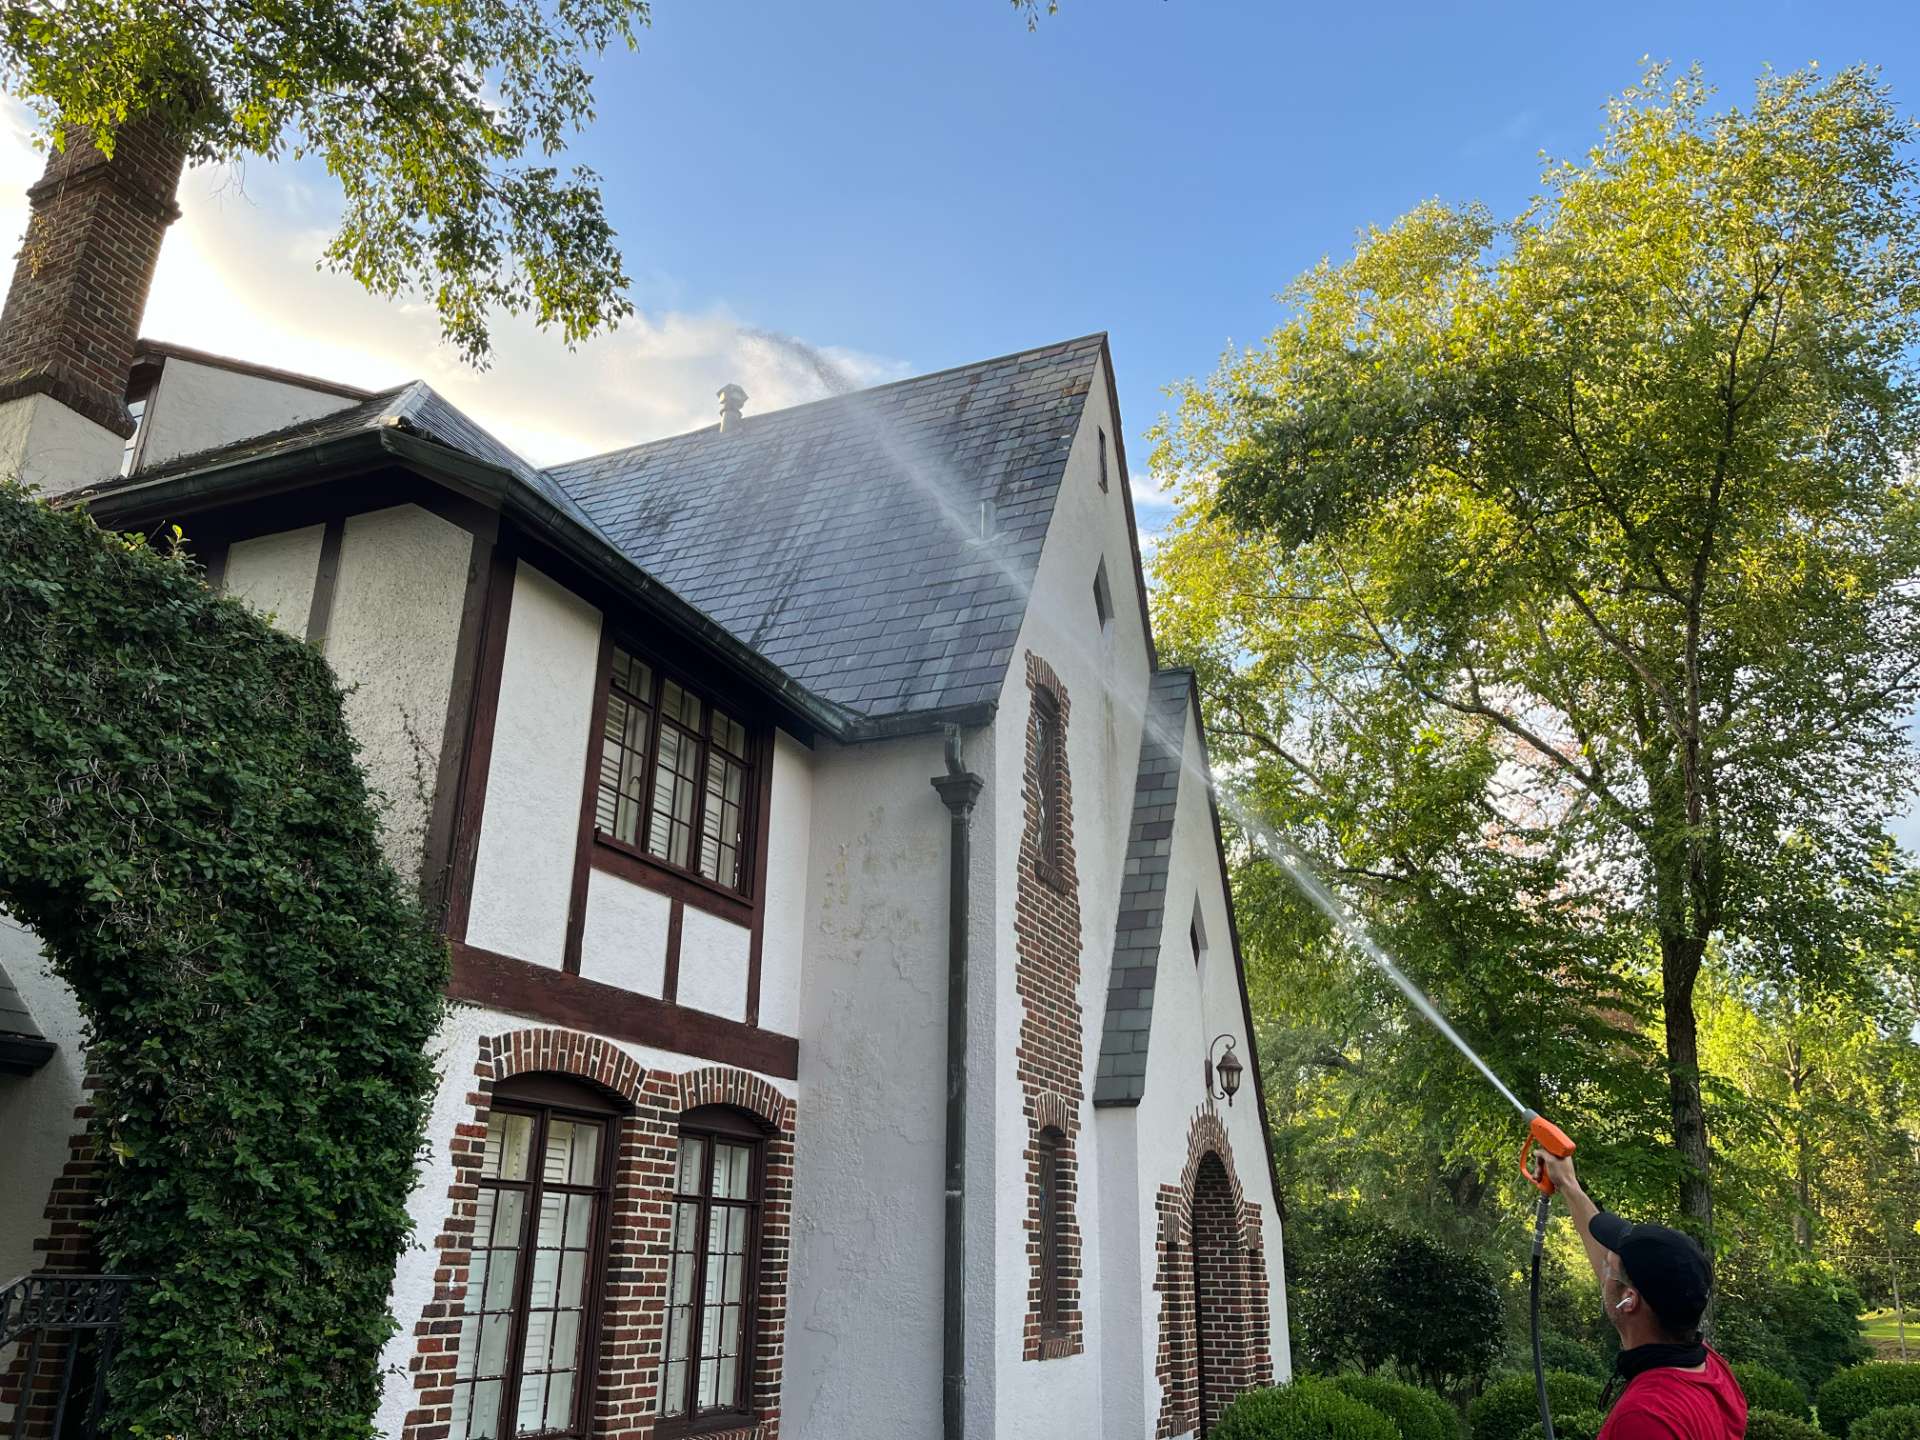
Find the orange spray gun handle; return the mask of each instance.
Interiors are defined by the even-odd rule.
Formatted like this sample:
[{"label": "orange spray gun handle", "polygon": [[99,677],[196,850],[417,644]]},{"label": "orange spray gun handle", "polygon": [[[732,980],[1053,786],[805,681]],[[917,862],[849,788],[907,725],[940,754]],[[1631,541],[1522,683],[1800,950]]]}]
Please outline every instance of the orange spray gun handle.
[{"label": "orange spray gun handle", "polygon": [[1556,1190],[1542,1160],[1532,1154],[1536,1143],[1546,1152],[1562,1159],[1575,1153],[1575,1144],[1561,1129],[1532,1110],[1525,1110],[1524,1115],[1529,1127],[1528,1136],[1520,1155],[1522,1174],[1545,1195],[1551,1196]]}]

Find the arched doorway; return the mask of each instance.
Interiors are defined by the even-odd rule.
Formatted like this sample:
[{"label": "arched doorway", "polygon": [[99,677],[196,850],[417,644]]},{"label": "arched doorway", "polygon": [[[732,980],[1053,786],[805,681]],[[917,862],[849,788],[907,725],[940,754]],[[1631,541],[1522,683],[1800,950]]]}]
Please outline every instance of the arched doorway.
[{"label": "arched doorway", "polygon": [[1203,1157],[1195,1180],[1192,1203],[1192,1227],[1199,1434],[1203,1438],[1241,1388],[1240,1365],[1245,1318],[1239,1293],[1242,1268],[1236,1210],[1231,1182],[1218,1154],[1210,1151]]}]

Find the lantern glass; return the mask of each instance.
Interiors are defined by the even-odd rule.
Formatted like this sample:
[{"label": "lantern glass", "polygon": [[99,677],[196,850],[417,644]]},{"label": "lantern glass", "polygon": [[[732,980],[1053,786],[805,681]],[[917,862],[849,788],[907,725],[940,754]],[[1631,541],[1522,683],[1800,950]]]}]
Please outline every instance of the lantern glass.
[{"label": "lantern glass", "polygon": [[1220,1059],[1217,1070],[1223,1091],[1230,1102],[1237,1093],[1242,1077],[1243,1065],[1232,1050],[1228,1050]]}]

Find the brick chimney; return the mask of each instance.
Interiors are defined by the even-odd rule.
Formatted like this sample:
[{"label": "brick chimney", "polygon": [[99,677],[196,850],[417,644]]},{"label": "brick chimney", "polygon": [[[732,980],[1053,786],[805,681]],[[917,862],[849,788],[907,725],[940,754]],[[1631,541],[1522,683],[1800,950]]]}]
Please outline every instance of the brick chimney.
[{"label": "brick chimney", "polygon": [[125,391],[141,320],[166,229],[179,214],[175,196],[184,161],[184,147],[156,122],[139,121],[120,131],[110,159],[80,132],[69,131],[67,148],[52,152],[44,176],[28,191],[32,212],[0,320],[0,474],[19,475],[51,493],[117,475],[123,444],[134,428],[125,406]]}]

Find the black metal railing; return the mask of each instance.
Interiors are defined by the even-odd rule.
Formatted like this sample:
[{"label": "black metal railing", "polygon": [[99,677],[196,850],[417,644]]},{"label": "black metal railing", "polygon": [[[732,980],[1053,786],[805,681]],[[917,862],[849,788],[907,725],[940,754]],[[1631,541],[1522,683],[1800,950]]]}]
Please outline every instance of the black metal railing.
[{"label": "black metal railing", "polygon": [[24,1276],[0,1291],[0,1397],[13,1401],[10,1440],[95,1440],[101,1418],[107,1374],[133,1284],[132,1277],[113,1275],[72,1275],[40,1272]]}]

